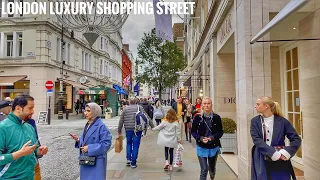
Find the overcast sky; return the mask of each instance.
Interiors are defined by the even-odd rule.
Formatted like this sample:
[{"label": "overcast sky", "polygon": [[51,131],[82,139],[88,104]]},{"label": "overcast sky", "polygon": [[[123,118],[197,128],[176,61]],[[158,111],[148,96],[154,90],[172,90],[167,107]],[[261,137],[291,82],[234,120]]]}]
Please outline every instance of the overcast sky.
[{"label": "overcast sky", "polygon": [[[134,52],[133,53],[134,58],[137,58],[137,47],[140,42],[144,32],[148,32],[149,31],[156,26],[155,25],[154,15],[138,15],[130,14],[128,18],[122,29],[123,41],[124,44],[129,44],[130,51]],[[175,23],[182,23],[183,21],[177,16],[179,15],[172,15],[172,21],[173,21],[172,25]],[[184,2],[184,0],[165,0],[165,2]],[[135,0],[135,2],[152,2],[152,0]],[[184,15],[180,15],[181,18]]]}]

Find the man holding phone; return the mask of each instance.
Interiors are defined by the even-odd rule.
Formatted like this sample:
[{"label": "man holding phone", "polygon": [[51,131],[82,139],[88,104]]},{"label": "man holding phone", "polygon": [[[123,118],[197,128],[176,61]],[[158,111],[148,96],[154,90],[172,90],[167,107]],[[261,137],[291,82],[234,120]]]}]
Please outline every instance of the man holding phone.
[{"label": "man holding phone", "polygon": [[[34,98],[28,95],[21,95],[14,99],[12,106],[12,111],[5,120],[3,120],[0,124],[0,179],[16,179],[33,180],[35,172],[34,170],[37,163],[36,157],[41,157],[48,153],[48,147],[44,146],[40,146],[37,142],[37,137],[36,133],[34,129],[30,124],[26,123],[32,116],[34,112]],[[9,141],[5,141],[5,139],[12,139]]]}]

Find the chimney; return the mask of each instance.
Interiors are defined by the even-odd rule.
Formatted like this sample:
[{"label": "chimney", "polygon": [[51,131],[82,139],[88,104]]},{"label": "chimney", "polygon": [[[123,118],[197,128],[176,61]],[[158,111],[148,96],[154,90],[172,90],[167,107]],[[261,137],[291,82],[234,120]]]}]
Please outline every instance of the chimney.
[{"label": "chimney", "polygon": [[129,44],[125,44],[123,45],[125,50],[128,51],[129,51]]}]

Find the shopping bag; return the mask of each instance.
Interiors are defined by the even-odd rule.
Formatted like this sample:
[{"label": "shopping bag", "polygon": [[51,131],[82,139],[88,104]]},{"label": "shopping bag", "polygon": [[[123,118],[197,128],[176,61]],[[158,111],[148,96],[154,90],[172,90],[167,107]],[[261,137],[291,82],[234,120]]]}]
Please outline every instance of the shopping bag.
[{"label": "shopping bag", "polygon": [[115,141],[115,151],[116,153],[120,153],[122,151],[123,147],[123,136],[121,135],[117,137]]},{"label": "shopping bag", "polygon": [[180,144],[179,143],[174,156],[173,166],[176,167],[181,167],[182,165],[182,153],[184,149],[182,145]]}]

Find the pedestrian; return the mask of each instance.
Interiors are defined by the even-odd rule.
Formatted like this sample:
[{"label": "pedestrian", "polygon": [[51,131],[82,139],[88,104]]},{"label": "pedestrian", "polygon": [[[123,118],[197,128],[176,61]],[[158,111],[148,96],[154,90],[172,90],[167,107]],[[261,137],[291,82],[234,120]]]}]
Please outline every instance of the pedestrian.
[{"label": "pedestrian", "polygon": [[[167,112],[166,119],[162,122],[156,127],[152,128],[153,131],[159,131],[158,135],[157,144],[165,147],[165,161],[164,170],[167,170],[172,171],[173,169],[173,165],[172,167],[173,161],[173,156],[174,148],[177,147],[178,143],[181,143],[180,134],[180,129],[177,116],[175,110],[171,109]],[[168,161],[169,157],[169,153],[170,155],[170,162]]]},{"label": "pedestrian", "polygon": [[186,107],[185,111],[184,115],[185,114],[184,122],[185,130],[186,140],[190,142],[191,144],[191,129],[192,121],[191,123],[192,115],[193,107],[191,103],[188,99],[185,99],[185,103]]},{"label": "pedestrian", "polygon": [[[290,122],[282,116],[280,105],[270,97],[265,96],[258,99],[255,106],[257,113],[262,114],[252,118],[251,123],[250,132],[254,145],[252,149],[252,170],[251,172],[252,180],[265,180],[269,179],[276,180],[291,180],[292,175],[292,179],[296,179],[290,159],[296,154],[301,144],[301,139]],[[289,139],[290,144],[285,147],[285,136]]]},{"label": "pedestrian", "polygon": [[78,98],[77,101],[75,103],[75,107],[76,115],[78,115],[80,106],[80,101]]},{"label": "pedestrian", "polygon": [[192,114],[193,116],[198,113],[201,113],[202,109],[201,111],[202,98],[201,97],[197,97],[196,100],[196,104],[194,105]]},{"label": "pedestrian", "polygon": [[79,158],[83,156],[95,157],[95,165],[93,166],[82,164],[80,164],[80,180],[106,180],[106,174],[107,162],[106,155],[111,145],[112,136],[106,125],[102,122],[101,117],[102,112],[101,108],[98,104],[94,103],[87,103],[85,110],[85,116],[87,120],[88,120],[80,137],[74,134],[70,134],[76,142],[75,147],[80,149],[80,153]]},{"label": "pedestrian", "polygon": [[11,110],[11,102],[4,100],[5,101],[0,101],[0,121],[1,121],[7,118],[7,117]]},{"label": "pedestrian", "polygon": [[204,97],[202,101],[202,107],[203,113],[195,115],[193,120],[191,132],[196,141],[196,149],[199,162],[201,170],[200,175],[200,180],[206,180],[207,178],[208,170],[210,175],[210,179],[213,180],[215,176],[216,172],[216,166],[218,155],[220,152],[220,146],[221,148],[220,139],[223,134],[222,124],[220,116],[214,112],[213,113],[212,106],[212,99],[209,97]]},{"label": "pedestrian", "polygon": [[[186,106],[182,101],[182,97],[180,96],[177,97],[177,102],[174,102],[172,106],[172,107],[175,111],[177,115],[179,121],[180,127],[180,129],[183,129],[184,124],[183,121],[185,114],[184,114],[186,111]],[[182,138],[182,132],[180,136],[181,140]]]},{"label": "pedestrian", "polygon": [[[32,116],[31,114],[28,118],[27,124],[28,122],[33,128],[35,132],[36,136],[36,137],[38,140],[38,145],[41,146],[41,144],[39,140],[40,138],[38,137],[38,133],[37,129],[36,122],[33,118],[32,120]],[[35,169],[35,173],[34,180],[41,180],[41,174],[40,167],[39,158],[40,158],[42,157],[37,157],[37,163]]]},{"label": "pedestrian", "polygon": [[135,126],[136,122],[136,118],[135,117],[138,110],[138,109],[144,113],[148,119],[148,125],[150,125],[153,129],[154,125],[152,121],[149,117],[144,110],[142,106],[138,105],[137,104],[137,100],[134,98],[130,98],[130,101],[129,106],[126,107],[120,117],[120,118],[118,126],[118,135],[121,136],[123,126],[124,126],[126,134],[126,139],[127,143],[126,148],[126,157],[127,161],[126,165],[129,166],[131,165],[132,169],[137,167],[137,161],[140,144],[141,139],[142,135],[142,131],[136,131]]},{"label": "pedestrian", "polygon": [[14,179],[33,180],[35,175],[35,169],[37,162],[37,158],[47,154],[48,150],[48,146],[40,146],[37,139],[36,134],[33,128],[30,124],[26,123],[33,114],[34,112],[34,98],[28,95],[22,95],[15,98],[12,103],[12,112],[10,112],[7,118],[0,123],[0,167],[0,179]]},{"label": "pedestrian", "polygon": [[85,109],[87,104],[86,100],[84,100],[81,108],[82,110],[82,118],[85,118]]},{"label": "pedestrian", "polygon": [[158,102],[157,100],[155,109],[154,114],[155,115],[153,115],[155,119],[157,125],[159,125],[161,123],[161,119],[164,118],[165,114],[164,115],[164,111],[159,100]]}]

